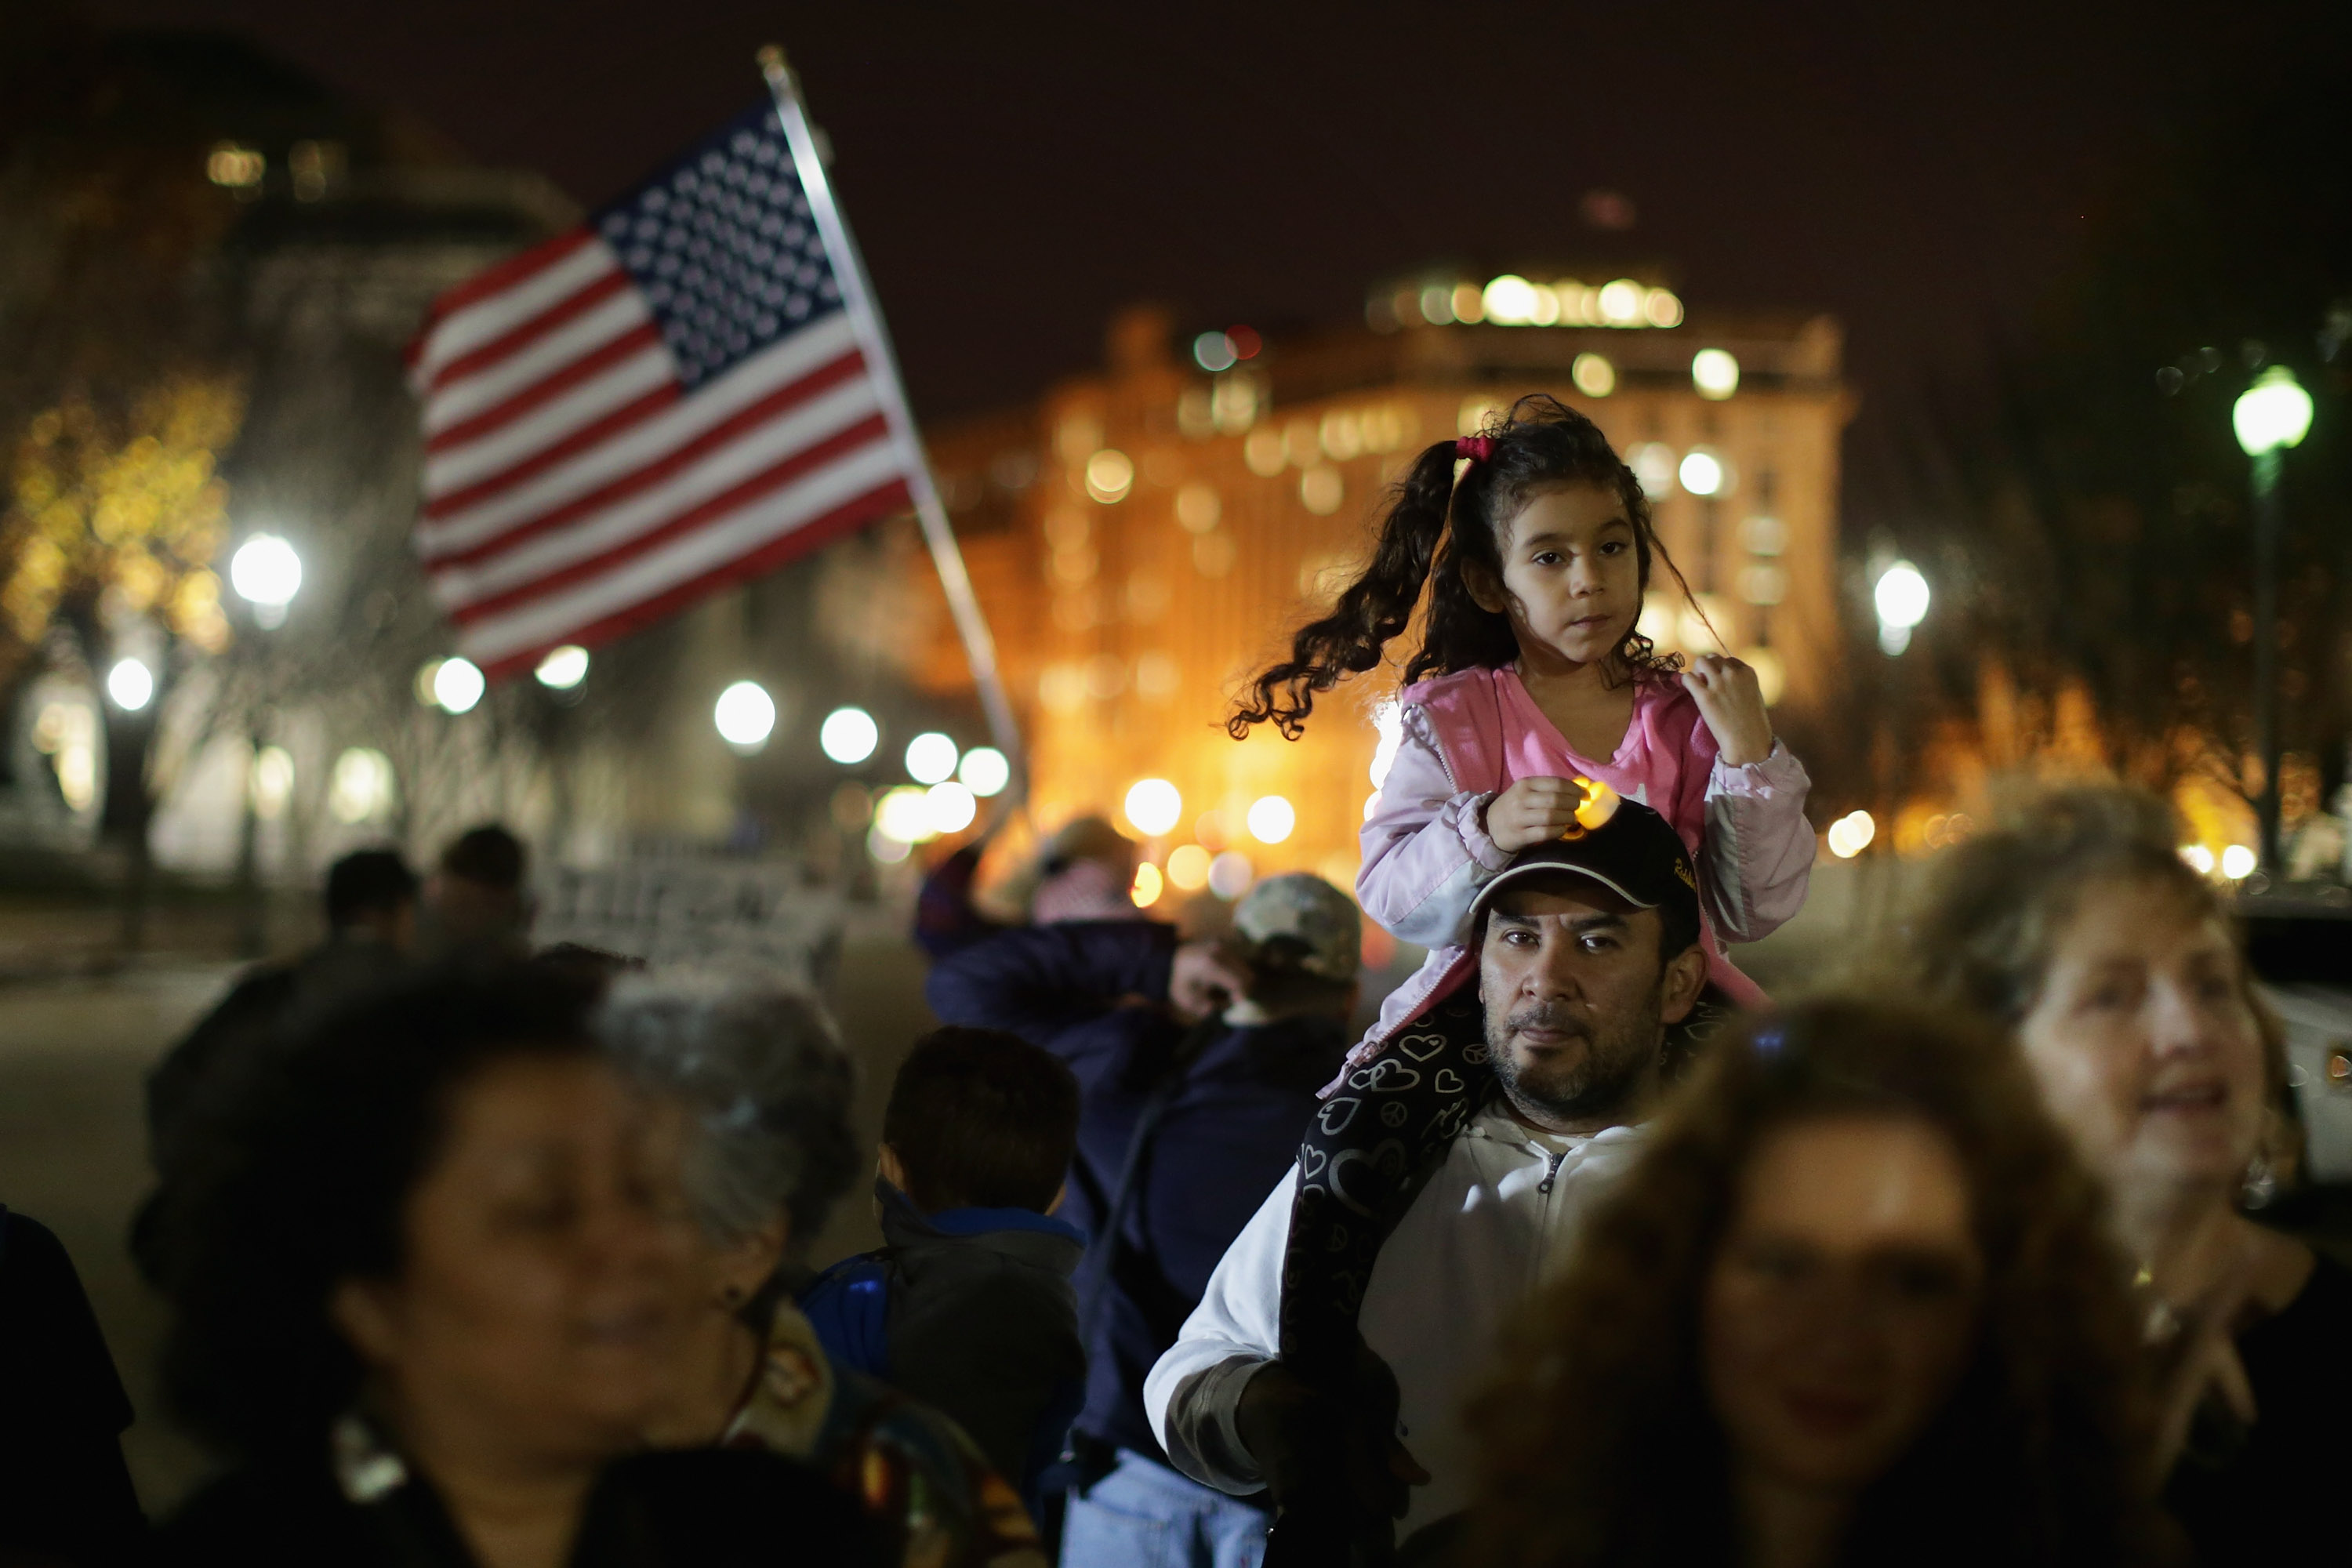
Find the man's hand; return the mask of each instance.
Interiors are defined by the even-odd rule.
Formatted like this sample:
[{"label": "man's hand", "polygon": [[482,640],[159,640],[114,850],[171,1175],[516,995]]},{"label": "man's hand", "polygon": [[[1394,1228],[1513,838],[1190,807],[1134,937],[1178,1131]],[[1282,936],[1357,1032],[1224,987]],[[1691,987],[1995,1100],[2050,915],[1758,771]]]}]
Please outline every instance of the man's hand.
[{"label": "man's hand", "polygon": [[1771,754],[1775,736],[1755,670],[1743,661],[1727,656],[1700,655],[1683,677],[1683,684],[1695,697],[1702,717],[1716,740],[1721,759],[1728,765],[1742,766],[1762,762]]},{"label": "man's hand", "polygon": [[1236,1415],[1237,1430],[1278,1507],[1345,1499],[1373,1517],[1394,1519],[1407,1511],[1411,1489],[1430,1479],[1395,1435],[1399,1396],[1393,1375],[1380,1358],[1367,1349],[1360,1353],[1356,1400],[1347,1403],[1318,1390],[1279,1360],[1264,1365],[1244,1385]]},{"label": "man's hand", "polygon": [[1587,799],[1584,788],[1573,779],[1541,776],[1518,779],[1498,795],[1486,806],[1485,819],[1486,833],[1499,849],[1510,854],[1557,838],[1575,823],[1575,810]]},{"label": "man's hand", "polygon": [[1182,944],[1176,950],[1171,965],[1168,1000],[1172,1010],[1188,1024],[1219,1013],[1245,995],[1250,979],[1245,968],[1217,942],[1204,941]]}]

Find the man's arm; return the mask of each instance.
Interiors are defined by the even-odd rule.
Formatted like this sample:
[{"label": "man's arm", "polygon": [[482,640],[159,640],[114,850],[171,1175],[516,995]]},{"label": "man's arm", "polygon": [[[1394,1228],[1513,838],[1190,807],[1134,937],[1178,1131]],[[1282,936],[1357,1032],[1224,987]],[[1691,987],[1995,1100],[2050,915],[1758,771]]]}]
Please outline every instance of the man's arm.
[{"label": "man's arm", "polygon": [[1157,922],[1066,922],[1006,931],[934,963],[925,992],[932,1012],[945,1024],[1006,1029],[1039,1045],[1049,1046],[1055,1036],[1109,1012],[1124,995],[1165,999],[1177,943],[1174,927]]},{"label": "man's arm", "polygon": [[1274,1189],[1219,1261],[1201,1301],[1172,1344],[1148,1374],[1143,1391],[1146,1411],[1173,1466],[1200,1482],[1236,1495],[1259,1490],[1265,1483],[1258,1466],[1241,1439],[1238,1419],[1243,1393],[1250,1379],[1277,1354],[1281,1272],[1297,1184],[1295,1164]]}]

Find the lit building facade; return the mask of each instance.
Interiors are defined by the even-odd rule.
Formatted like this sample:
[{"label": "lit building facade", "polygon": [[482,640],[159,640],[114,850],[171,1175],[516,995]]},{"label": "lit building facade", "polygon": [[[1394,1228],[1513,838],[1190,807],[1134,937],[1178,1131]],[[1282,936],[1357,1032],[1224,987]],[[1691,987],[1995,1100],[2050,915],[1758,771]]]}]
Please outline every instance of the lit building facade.
[{"label": "lit building facade", "polygon": [[[1385,488],[1426,444],[1466,432],[1526,392],[1551,392],[1593,418],[1642,476],[1664,542],[1698,599],[1685,605],[1666,573],[1656,574],[1643,623],[1664,647],[1738,652],[1758,663],[1775,702],[1800,710],[1825,698],[1843,647],[1836,527],[1839,437],[1852,406],[1840,377],[1841,331],[1828,318],[1692,314],[1666,289],[1629,279],[1597,287],[1505,278],[1482,284],[1418,281],[1375,292],[1364,327],[1263,343],[1245,328],[1180,343],[1163,314],[1138,310],[1113,324],[1107,372],[1057,387],[1034,408],[935,431],[933,455],[1025,730],[1035,819],[1042,827],[1095,810],[1137,836],[1178,891],[1192,891],[1220,853],[1219,890],[1234,891],[1248,874],[1307,868],[1349,882],[1380,741],[1377,709],[1395,693],[1396,668],[1356,679],[1320,700],[1302,741],[1287,742],[1266,725],[1237,743],[1222,728],[1238,685],[1346,583],[1369,552]],[[936,691],[970,686],[960,648],[941,637],[922,665]],[[1120,808],[1141,780],[1172,784],[1181,805],[1142,810],[1139,823]]]}]

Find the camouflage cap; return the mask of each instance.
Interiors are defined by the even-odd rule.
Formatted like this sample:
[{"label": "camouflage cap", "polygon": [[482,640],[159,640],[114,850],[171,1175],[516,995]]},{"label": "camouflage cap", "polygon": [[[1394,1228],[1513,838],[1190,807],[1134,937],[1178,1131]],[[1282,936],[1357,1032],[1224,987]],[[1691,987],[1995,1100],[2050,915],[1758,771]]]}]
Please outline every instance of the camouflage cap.
[{"label": "camouflage cap", "polygon": [[1257,882],[1235,907],[1233,930],[1243,944],[1243,956],[1255,968],[1296,970],[1326,980],[1344,982],[1355,979],[1360,964],[1361,915],[1351,897],[1318,876],[1304,872],[1277,875]]}]

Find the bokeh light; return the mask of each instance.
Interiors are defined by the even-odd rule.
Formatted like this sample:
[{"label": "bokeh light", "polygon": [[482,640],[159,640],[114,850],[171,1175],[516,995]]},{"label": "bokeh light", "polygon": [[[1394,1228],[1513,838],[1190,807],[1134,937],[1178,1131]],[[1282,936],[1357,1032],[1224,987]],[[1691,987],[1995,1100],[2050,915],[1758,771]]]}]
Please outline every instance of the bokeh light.
[{"label": "bokeh light", "polygon": [[302,579],[302,566],[298,555],[287,540],[270,534],[257,534],[247,539],[231,557],[230,578],[234,591],[259,609],[283,609],[298,594]]},{"label": "bokeh light", "polygon": [[1000,794],[1011,782],[1011,765],[1004,753],[993,746],[981,746],[965,752],[958,765],[956,777],[976,796],[990,797]]},{"label": "bokeh light", "polygon": [[879,728],[873,717],[864,709],[852,706],[836,709],[827,715],[820,727],[819,746],[828,759],[842,765],[855,765],[870,758],[879,743]]},{"label": "bokeh light", "polygon": [[1217,855],[1211,863],[1208,879],[1209,890],[1218,898],[1228,900],[1238,899],[1255,881],[1255,869],[1248,858],[1237,850],[1227,850]]},{"label": "bokeh light", "polygon": [[1852,858],[1860,854],[1875,837],[1875,822],[1868,811],[1857,809],[1832,823],[1826,834],[1828,846],[1833,855],[1841,858]]},{"label": "bokeh light", "polygon": [[1181,891],[1195,892],[1207,886],[1212,860],[1211,852],[1197,843],[1176,847],[1168,857],[1166,873],[1168,882]]},{"label": "bokeh light", "polygon": [[1647,497],[1658,500],[1674,494],[1677,462],[1676,454],[1664,443],[1653,441],[1636,444],[1625,451],[1625,461],[1634,473]]},{"label": "bokeh light", "polygon": [[1614,391],[1617,378],[1614,365],[1601,353],[1588,352],[1578,354],[1572,363],[1570,372],[1571,380],[1580,392],[1590,397],[1600,398],[1609,396]]},{"label": "bokeh light", "polygon": [[1881,648],[1890,656],[1901,654],[1908,646],[1913,629],[1925,620],[1931,600],[1929,585],[1917,569],[1906,561],[1897,561],[1880,575],[1874,588],[1874,603],[1879,619]]},{"label": "bokeh light", "polygon": [[[1491,279],[1482,292],[1482,306],[1486,319],[1497,324],[1521,325],[1533,323],[1538,312],[1538,289],[1518,275],[1505,274]],[[1556,301],[1553,310],[1556,316]]]},{"label": "bokeh light", "polygon": [[754,751],[763,746],[774,729],[777,713],[773,700],[761,685],[749,679],[737,681],[724,689],[714,705],[713,717],[718,732],[728,744],[740,751]]},{"label": "bokeh light", "polygon": [[907,745],[904,759],[907,773],[918,783],[928,785],[939,784],[953,776],[959,761],[959,750],[952,737],[938,731],[926,731],[916,736]]},{"label": "bokeh light", "polygon": [[884,792],[875,804],[874,834],[900,845],[927,842],[936,836],[927,789],[914,785],[898,785]]},{"label": "bokeh light", "polygon": [[1719,401],[1734,396],[1739,384],[1740,367],[1735,356],[1727,351],[1717,348],[1701,349],[1691,361],[1691,374],[1694,387],[1702,397]]},{"label": "bokeh light", "polygon": [[106,678],[106,688],[110,697],[119,708],[130,713],[145,710],[153,696],[155,685],[152,670],[137,658],[123,658],[112,666]]},{"label": "bokeh light", "polygon": [[1124,795],[1123,811],[1129,824],[1148,837],[1159,837],[1170,832],[1182,816],[1181,795],[1174,784],[1164,778],[1146,778],[1134,783]]},{"label": "bokeh light", "polygon": [[1148,908],[1157,902],[1163,891],[1163,879],[1160,868],[1148,860],[1138,864],[1129,892],[1130,900],[1138,908]]},{"label": "bokeh light", "polygon": [[2210,876],[2216,868],[2216,859],[2210,849],[2201,844],[2190,843],[2180,847],[2177,852],[2183,862],[2202,876]]},{"label": "bokeh light", "polygon": [[934,833],[943,835],[960,832],[972,824],[977,816],[977,803],[972,791],[960,783],[950,781],[933,784],[924,795],[930,828]]},{"label": "bokeh light", "polygon": [[1114,503],[1124,498],[1131,488],[1134,477],[1134,463],[1126,454],[1115,448],[1106,447],[1096,452],[1087,459],[1085,468],[1085,484],[1088,494],[1098,502]]},{"label": "bokeh light", "polygon": [[2258,864],[2258,857],[2252,848],[2244,845],[2233,844],[2224,847],[2218,862],[2222,876],[2232,881],[2242,880],[2252,874]]},{"label": "bokeh light", "polygon": [[1245,822],[1251,835],[1264,844],[1278,844],[1288,838],[1296,827],[1296,812],[1291,803],[1280,795],[1270,795],[1255,800],[1246,812]]},{"label": "bokeh light", "polygon": [[576,645],[563,645],[549,651],[536,668],[535,678],[541,684],[553,689],[565,690],[579,687],[588,672],[592,659],[588,650]]},{"label": "bokeh light", "polygon": [[329,813],[337,822],[350,826],[387,817],[396,801],[396,773],[387,755],[372,748],[350,748],[340,754],[331,769],[327,800]]},{"label": "bokeh light", "polygon": [[432,689],[435,703],[450,715],[462,715],[476,707],[486,692],[487,682],[482,671],[469,660],[461,657],[454,657],[439,661],[432,679]]},{"label": "bokeh light", "polygon": [[1704,498],[1716,498],[1729,491],[1729,468],[1721,456],[1709,447],[1693,447],[1685,454],[1677,468],[1677,477],[1683,488],[1693,495]]},{"label": "bokeh light", "polygon": [[1225,332],[1213,331],[1201,333],[1192,342],[1192,354],[1196,363],[1204,371],[1218,373],[1233,368],[1238,358],[1232,342]]},{"label": "bokeh light", "polygon": [[1599,289],[1598,309],[1601,323],[1613,327],[1631,327],[1642,321],[1645,292],[1643,285],[1632,279],[1619,279],[1604,285]]}]

